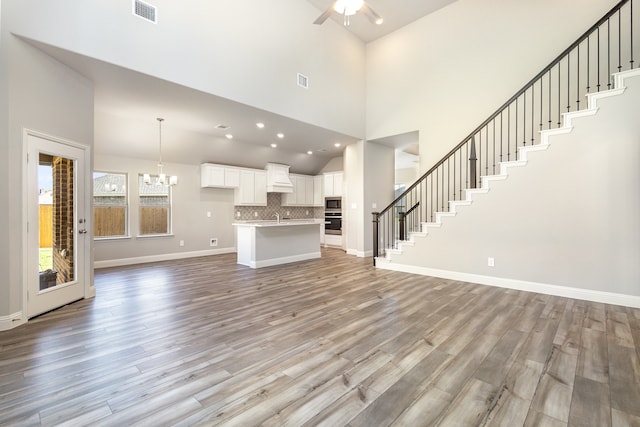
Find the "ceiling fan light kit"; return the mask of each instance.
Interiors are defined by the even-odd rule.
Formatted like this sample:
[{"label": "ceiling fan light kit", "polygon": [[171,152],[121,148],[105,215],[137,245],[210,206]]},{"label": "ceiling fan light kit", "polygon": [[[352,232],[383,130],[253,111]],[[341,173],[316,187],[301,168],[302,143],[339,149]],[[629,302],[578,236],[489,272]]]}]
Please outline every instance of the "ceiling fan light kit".
[{"label": "ceiling fan light kit", "polygon": [[314,24],[319,25],[323,24],[333,12],[343,15],[343,24],[346,26],[350,25],[350,16],[354,15],[359,12],[361,12],[374,24],[379,25],[383,23],[383,18],[378,14],[363,0],[335,0],[314,22]]},{"label": "ceiling fan light kit", "polygon": [[332,8],[338,13],[346,16],[350,16],[355,14],[361,9],[364,4],[364,0],[336,0]]}]

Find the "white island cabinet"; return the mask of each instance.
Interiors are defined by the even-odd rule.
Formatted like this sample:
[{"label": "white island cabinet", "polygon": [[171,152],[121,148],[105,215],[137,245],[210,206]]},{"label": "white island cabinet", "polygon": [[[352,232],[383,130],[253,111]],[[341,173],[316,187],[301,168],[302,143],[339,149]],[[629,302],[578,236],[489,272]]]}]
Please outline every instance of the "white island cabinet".
[{"label": "white island cabinet", "polygon": [[254,268],[259,268],[318,258],[321,258],[320,245],[320,226],[324,220],[318,219],[314,220],[259,221],[251,222],[237,222],[233,224],[237,231],[237,263]]}]

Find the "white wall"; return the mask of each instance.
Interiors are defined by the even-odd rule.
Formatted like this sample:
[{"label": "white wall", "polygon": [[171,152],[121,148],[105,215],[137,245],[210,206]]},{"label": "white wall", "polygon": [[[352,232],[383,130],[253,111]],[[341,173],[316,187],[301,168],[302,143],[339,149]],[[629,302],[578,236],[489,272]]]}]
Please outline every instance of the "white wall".
[{"label": "white wall", "polygon": [[459,142],[618,2],[614,0],[459,0],[369,45],[366,52],[367,86],[367,140],[418,130],[420,139],[421,171],[425,171]]},{"label": "white wall", "polygon": [[417,164],[416,167],[396,169],[395,172],[395,185],[404,185],[407,187],[414,183],[419,177]]},{"label": "white wall", "polygon": [[326,163],[325,166],[321,169],[319,173],[336,172],[343,171],[345,167],[344,166],[344,160],[343,156],[339,156],[341,157],[337,157],[333,158]]},{"label": "white wall", "polygon": [[394,190],[394,148],[371,142],[361,141],[356,144],[352,144],[345,149],[344,162],[345,166],[344,181],[343,213],[344,217],[346,238],[345,246],[347,253],[360,256],[371,256],[373,245],[372,239],[373,229],[371,212],[380,210],[393,200]]},{"label": "white wall", "polygon": [[[6,167],[2,168],[4,177],[0,185],[0,204],[6,207],[0,215],[0,234],[5,242],[0,248],[4,276],[0,284],[0,328],[4,316],[12,316],[22,311],[23,286],[25,279],[23,275],[24,259],[23,254],[26,231],[23,225],[24,213],[22,207],[24,178],[25,174],[23,159],[23,130],[26,128],[91,147],[93,143],[93,89],[90,81],[36,49],[9,34],[8,17],[3,8],[1,29],[0,62],[0,85],[7,96],[2,98],[0,110],[0,129],[2,136],[0,154]],[[86,169],[91,170],[91,165]]]},{"label": "white wall", "polygon": [[384,145],[368,142],[365,147],[364,154],[364,198],[362,218],[363,234],[364,243],[362,249],[367,256],[373,255],[373,237],[372,212],[378,212],[394,200],[394,178],[395,174],[394,153],[394,149]]},{"label": "white wall", "polygon": [[[89,1],[81,0],[58,0],[54,2],[31,0],[11,0],[2,6],[12,19],[12,29],[16,34],[110,63],[322,127],[358,137],[364,135],[364,44],[331,20],[320,26],[312,25],[319,11],[306,1],[294,0],[280,0],[274,3],[261,0],[187,0],[183,1],[153,0],[148,2],[158,7],[158,25],[132,15],[132,0]],[[297,86],[296,76],[299,71],[309,77],[309,90]]]},{"label": "white wall", "polygon": [[[430,229],[426,238],[418,238],[414,247],[405,247],[402,255],[392,257],[393,262],[441,271],[422,270],[428,274],[457,273],[443,276],[460,278],[460,273],[470,275],[465,279],[482,283],[497,283],[496,277],[511,283],[524,283],[525,289],[543,291],[542,285],[552,285],[556,290],[569,287],[568,294],[581,298],[612,294],[634,297],[616,299],[618,304],[640,306],[640,190],[640,143],[640,123],[637,119],[637,107],[640,102],[640,76],[627,80],[628,88],[623,95],[598,101],[598,115],[574,120],[572,134],[551,137],[549,150],[530,154],[527,167],[510,169],[508,180],[492,183],[489,193],[475,196],[472,206],[460,208],[456,217],[444,219],[442,228]],[[495,267],[487,266],[488,257],[495,258]]]},{"label": "white wall", "polygon": [[[200,188],[200,165],[164,163],[164,169],[167,174],[177,175],[180,183],[172,189],[172,236],[158,237],[138,237],[139,211],[137,184],[138,174],[148,172],[154,174],[157,170],[157,162],[110,156],[96,155],[94,167],[96,171],[128,173],[130,238],[124,239],[95,240],[95,260],[97,266],[107,266],[207,254],[231,252],[235,251],[235,236],[232,224],[234,211],[234,191],[230,189]],[[218,238],[218,247],[210,247],[209,238]],[[180,240],[184,240],[184,247],[179,245]],[[207,217],[207,212],[211,212],[211,217]]]},{"label": "white wall", "polygon": [[[9,206],[10,199],[9,194],[10,188],[9,169],[8,118],[9,105],[8,92],[9,79],[8,74],[8,36],[4,30],[5,26],[1,6],[0,9],[0,205]],[[11,250],[11,245],[5,244],[0,247],[0,271],[9,272],[0,278],[0,317],[9,315],[11,302],[10,293],[11,282],[10,277],[10,269],[11,261],[9,257]],[[10,209],[0,209],[0,242],[10,242],[10,229],[9,225]]]},{"label": "white wall", "polygon": [[359,141],[358,143],[349,145],[345,148],[344,155],[343,194],[343,248],[350,254],[357,255],[359,251],[362,251],[363,241],[363,224],[362,217],[364,198],[364,149],[365,141]]}]

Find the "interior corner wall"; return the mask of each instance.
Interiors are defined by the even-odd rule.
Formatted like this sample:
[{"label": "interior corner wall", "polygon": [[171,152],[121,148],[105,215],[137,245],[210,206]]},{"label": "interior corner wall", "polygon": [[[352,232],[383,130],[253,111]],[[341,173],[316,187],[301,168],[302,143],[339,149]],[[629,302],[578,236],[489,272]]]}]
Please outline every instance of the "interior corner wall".
[{"label": "interior corner wall", "polygon": [[[6,207],[11,206],[11,201],[9,197],[9,189],[11,185],[9,178],[9,155],[8,132],[8,109],[9,105],[8,94],[8,59],[7,36],[4,31],[5,26],[4,21],[4,15],[2,12],[2,0],[0,0],[0,205]],[[9,275],[5,273],[10,271],[10,245],[5,242],[11,242],[10,237],[10,229],[9,222],[10,210],[5,208],[0,210],[0,240],[6,244],[0,245],[0,271],[5,272],[0,279],[0,317],[7,316],[11,313],[10,306],[10,285],[11,281]]]},{"label": "interior corner wall", "polygon": [[364,198],[364,141],[360,141],[346,146],[344,152],[343,198],[343,246],[348,254],[357,255],[363,252],[363,230],[362,217]]},{"label": "interior corner wall", "polygon": [[549,0],[527,1],[501,0],[458,0],[449,5],[367,45],[366,52],[366,136],[369,140],[418,130],[421,174],[443,156],[615,5],[618,0]]},{"label": "interior corner wall", "polygon": [[364,239],[363,250],[368,256],[373,254],[373,237],[372,212],[376,211],[378,212],[390,204],[394,199],[395,163],[395,152],[393,148],[383,145],[370,142],[366,142],[364,152],[364,188],[363,231],[364,229],[363,238]]},{"label": "interior corner wall", "polygon": [[393,200],[394,166],[394,152],[393,148],[365,141],[361,141],[346,147],[344,156],[345,162],[343,211],[345,218],[346,249],[348,253],[363,257],[371,255],[373,246],[372,238],[373,234],[372,217],[371,212],[384,208]]},{"label": "interior corner wall", "polygon": [[344,158],[345,157],[341,156],[339,157],[335,157],[328,161],[326,165],[320,170],[320,173],[337,172],[343,171],[345,169],[344,164]]},{"label": "interior corner wall", "polygon": [[[3,230],[0,234],[4,239],[2,262],[7,262],[0,285],[0,317],[14,315],[22,310],[24,278],[23,273],[24,264],[23,253],[26,236],[22,206],[25,171],[23,133],[25,128],[92,147],[93,143],[93,87],[90,81],[28,44],[10,34],[5,23],[5,6],[8,2],[2,2],[3,21],[0,36],[2,40],[2,65],[4,72],[0,83],[6,86],[7,106],[0,110],[6,118],[6,142],[2,146],[1,156],[7,167],[2,169],[6,176],[1,185],[9,187],[0,190],[0,200],[9,208],[0,215],[8,215],[2,223]],[[88,174],[93,165],[87,165]]]}]

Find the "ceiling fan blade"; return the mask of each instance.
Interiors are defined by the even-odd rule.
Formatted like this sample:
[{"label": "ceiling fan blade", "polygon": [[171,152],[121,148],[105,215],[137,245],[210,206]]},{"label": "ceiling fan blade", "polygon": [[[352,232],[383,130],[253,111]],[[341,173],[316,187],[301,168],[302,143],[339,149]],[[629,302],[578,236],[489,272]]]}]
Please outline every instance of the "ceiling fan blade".
[{"label": "ceiling fan blade", "polygon": [[330,16],[334,10],[334,7],[337,1],[333,1],[331,5],[313,22],[313,24],[320,25],[324,23]]},{"label": "ceiling fan blade", "polygon": [[365,2],[360,10],[370,21],[371,23],[380,25],[384,19],[377,13]]}]

